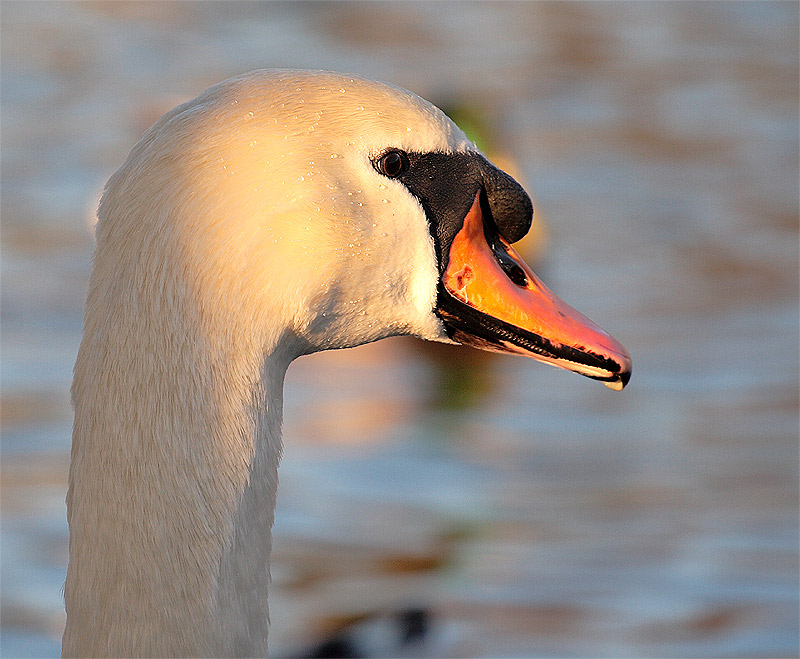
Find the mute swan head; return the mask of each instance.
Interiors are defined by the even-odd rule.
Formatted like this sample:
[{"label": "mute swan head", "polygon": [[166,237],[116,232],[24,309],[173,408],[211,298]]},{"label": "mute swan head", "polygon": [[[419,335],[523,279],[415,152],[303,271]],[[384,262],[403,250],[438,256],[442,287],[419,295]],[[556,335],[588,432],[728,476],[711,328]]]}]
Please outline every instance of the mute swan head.
[{"label": "mute swan head", "polygon": [[163,116],[144,136],[108,184],[100,208],[97,242],[117,259],[137,243],[134,279],[159,270],[165,277],[171,262],[180,263],[196,281],[198,294],[218,294],[222,299],[208,300],[209,309],[232,305],[252,332],[289,331],[302,352],[353,346],[400,333],[435,340],[453,340],[492,350],[524,354],[604,381],[613,388],[622,388],[629,377],[630,361],[622,345],[552,295],[509,246],[531,227],[532,207],[529,197],[515,181],[489,163],[459,129],[441,111],[414,94],[386,84],[325,72],[261,71],[226,80]]},{"label": "mute swan head", "polygon": [[630,376],[630,358],[616,340],[554,296],[510,247],[532,224],[532,204],[519,184],[491,164],[441,111],[412,93],[387,85],[332,72],[256,71],[222,82],[165,115],[144,134],[106,186],[98,211],[97,240],[73,388],[75,418],[68,498],[70,561],[65,589],[67,607],[64,655],[255,655],[266,651],[268,560],[279,456],[283,374],[292,358],[319,350],[348,347],[402,333],[524,355],[581,373],[620,390]]}]

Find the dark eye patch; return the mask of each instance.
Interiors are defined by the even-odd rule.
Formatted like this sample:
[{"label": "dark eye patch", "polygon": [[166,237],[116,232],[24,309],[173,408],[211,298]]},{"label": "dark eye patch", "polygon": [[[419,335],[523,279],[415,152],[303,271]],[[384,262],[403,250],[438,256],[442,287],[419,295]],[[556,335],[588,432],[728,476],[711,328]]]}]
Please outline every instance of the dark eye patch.
[{"label": "dark eye patch", "polygon": [[[477,152],[465,152],[449,153],[437,152],[419,153],[406,153],[407,165],[397,177],[420,202],[426,214],[434,241],[440,273],[445,271],[449,257],[450,245],[463,224],[464,219],[472,205],[479,190],[483,190],[481,203],[484,216],[490,218],[497,233],[510,243],[518,240],[526,234],[532,222],[532,204],[526,192],[512,177],[498,169]],[[500,264],[506,263],[509,276],[516,284],[525,275],[506,253],[497,257]],[[375,162],[379,172],[381,159],[398,150],[393,149],[383,153]]]}]

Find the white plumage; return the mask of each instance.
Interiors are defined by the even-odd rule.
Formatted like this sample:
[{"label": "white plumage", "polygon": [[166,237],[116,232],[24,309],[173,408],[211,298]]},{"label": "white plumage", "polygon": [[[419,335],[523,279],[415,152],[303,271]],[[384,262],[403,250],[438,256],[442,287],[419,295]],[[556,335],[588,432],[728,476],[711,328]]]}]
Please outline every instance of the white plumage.
[{"label": "white plumage", "polygon": [[390,86],[330,73],[262,70],[225,81],[164,115],[142,138],[107,184],[99,209],[96,250],[73,389],[75,419],[69,493],[70,561],[65,590],[68,616],[63,648],[64,656],[254,656],[266,654],[268,562],[280,445],[282,383],[286,368],[294,357],[316,350],[351,346],[400,333],[447,341],[440,319],[433,314],[437,276],[434,249],[425,214],[416,199],[398,182],[380,176],[369,160],[389,144],[416,151],[473,149],[463,133],[437,109],[411,93]]}]

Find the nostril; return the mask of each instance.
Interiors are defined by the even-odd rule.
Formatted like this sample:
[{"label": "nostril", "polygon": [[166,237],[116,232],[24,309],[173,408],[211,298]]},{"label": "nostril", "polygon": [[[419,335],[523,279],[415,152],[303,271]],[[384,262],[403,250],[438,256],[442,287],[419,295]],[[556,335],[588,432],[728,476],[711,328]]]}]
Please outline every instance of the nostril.
[{"label": "nostril", "polygon": [[515,284],[523,288],[527,288],[529,281],[525,272],[512,256],[507,252],[499,241],[496,240],[491,242],[490,246],[498,263],[509,278]]},{"label": "nostril", "polygon": [[528,284],[528,280],[527,276],[521,267],[512,261],[508,266],[501,261],[500,265],[514,284],[527,289]]}]

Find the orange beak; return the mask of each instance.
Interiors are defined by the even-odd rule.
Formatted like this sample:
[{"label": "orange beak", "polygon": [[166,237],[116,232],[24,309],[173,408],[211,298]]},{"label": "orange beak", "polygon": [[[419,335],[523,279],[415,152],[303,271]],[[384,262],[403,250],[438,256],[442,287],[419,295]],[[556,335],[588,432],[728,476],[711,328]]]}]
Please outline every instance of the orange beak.
[{"label": "orange beak", "polygon": [[625,348],[613,337],[554,295],[538,278],[504,239],[498,235],[492,223],[484,221],[484,214],[490,214],[482,189],[477,195],[450,247],[448,264],[442,277],[438,311],[454,341],[488,350],[520,354],[603,381],[610,388],[620,390],[627,384],[631,373],[631,359]]}]

